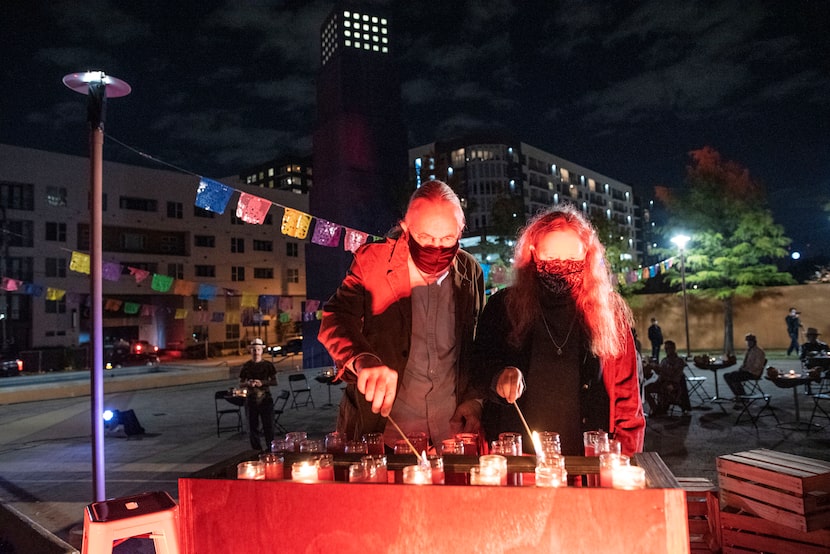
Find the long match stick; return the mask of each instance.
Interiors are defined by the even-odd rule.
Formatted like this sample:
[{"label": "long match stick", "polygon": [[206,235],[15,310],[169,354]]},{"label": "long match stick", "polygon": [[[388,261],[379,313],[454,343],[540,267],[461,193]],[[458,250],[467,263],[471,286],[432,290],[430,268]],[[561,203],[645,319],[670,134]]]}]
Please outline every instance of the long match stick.
[{"label": "long match stick", "polygon": [[409,447],[419,460],[422,465],[429,465],[426,459],[423,458],[421,453],[418,452],[405,434],[402,430],[391,417],[392,416],[387,416],[388,421],[392,424],[402,437],[403,439]]},{"label": "long match stick", "polygon": [[[522,422],[529,437],[533,440],[533,434],[528,425],[524,417],[522,412],[519,407],[517,402],[514,401],[514,405]],[[534,451],[538,447],[534,443]]]}]

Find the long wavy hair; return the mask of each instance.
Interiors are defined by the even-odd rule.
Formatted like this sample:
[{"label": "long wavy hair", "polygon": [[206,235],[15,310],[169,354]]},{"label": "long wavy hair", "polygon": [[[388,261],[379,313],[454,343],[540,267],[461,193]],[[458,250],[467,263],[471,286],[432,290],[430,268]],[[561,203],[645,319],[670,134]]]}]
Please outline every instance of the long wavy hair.
[{"label": "long wavy hair", "polygon": [[571,204],[560,204],[535,215],[520,232],[514,251],[514,282],[505,299],[512,328],[509,340],[514,347],[520,347],[535,323],[541,318],[540,296],[542,289],[536,276],[536,269],[531,247],[535,248],[546,234],[555,231],[571,230],[577,234],[585,249],[585,266],[581,288],[573,291],[578,311],[581,315],[588,336],[591,352],[600,357],[614,357],[622,354],[635,321],[629,306],[614,288],[609,265],[605,258],[605,250],[589,220]]}]

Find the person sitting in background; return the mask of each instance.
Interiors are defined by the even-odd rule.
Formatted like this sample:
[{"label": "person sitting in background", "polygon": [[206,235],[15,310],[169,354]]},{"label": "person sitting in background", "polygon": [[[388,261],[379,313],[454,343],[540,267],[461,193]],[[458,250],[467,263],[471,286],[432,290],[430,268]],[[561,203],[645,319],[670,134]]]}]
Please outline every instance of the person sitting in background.
[{"label": "person sitting in background", "polygon": [[650,407],[650,415],[657,416],[667,413],[670,404],[678,404],[685,413],[691,410],[684,370],[686,365],[685,361],[677,355],[676,342],[669,340],[664,342],[665,357],[654,370],[658,375],[658,379],[645,386],[645,397]]},{"label": "person sitting in background", "polygon": [[747,349],[741,366],[735,371],[724,374],[724,380],[727,384],[732,392],[736,397],[745,395],[746,394],[743,382],[749,380],[756,380],[761,378],[766,361],[765,351],[757,345],[757,337],[750,333],[745,336],[745,340],[747,344]]},{"label": "person sitting in background", "polygon": [[806,333],[807,341],[801,347],[801,360],[805,367],[810,367],[809,358],[828,352],[828,344],[818,340],[819,333],[815,327],[808,327]]}]

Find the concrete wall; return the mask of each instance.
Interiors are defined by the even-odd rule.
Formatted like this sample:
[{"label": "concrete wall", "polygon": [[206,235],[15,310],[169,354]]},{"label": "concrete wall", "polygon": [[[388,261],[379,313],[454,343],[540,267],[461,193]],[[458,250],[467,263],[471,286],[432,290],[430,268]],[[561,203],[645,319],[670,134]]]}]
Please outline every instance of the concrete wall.
[{"label": "concrete wall", "polygon": [[[830,285],[822,284],[763,288],[751,298],[734,298],[733,323],[735,350],[739,353],[745,349],[743,338],[746,333],[751,332],[757,336],[759,345],[765,349],[787,349],[789,342],[784,319],[790,307],[796,307],[801,313],[802,330],[800,342],[805,342],[804,331],[808,327],[816,327],[822,335],[818,338],[827,342],[830,337]],[[636,319],[636,327],[645,353],[651,350],[647,337],[647,329],[652,317],[658,318],[665,339],[676,341],[679,352],[684,353],[686,343],[682,294],[668,294],[638,295],[628,299]],[[688,299],[690,345],[693,352],[708,352],[714,355],[722,353],[723,348],[724,326],[723,306],[722,301],[703,299],[689,293]]]}]

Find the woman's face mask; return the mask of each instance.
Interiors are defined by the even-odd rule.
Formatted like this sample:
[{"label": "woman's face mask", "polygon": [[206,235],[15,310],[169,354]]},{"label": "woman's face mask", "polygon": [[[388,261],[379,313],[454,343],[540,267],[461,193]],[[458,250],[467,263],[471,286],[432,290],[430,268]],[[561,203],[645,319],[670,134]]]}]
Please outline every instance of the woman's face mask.
[{"label": "woman's face mask", "polygon": [[554,295],[561,296],[572,294],[580,289],[582,285],[585,262],[584,260],[565,260],[557,259],[553,260],[535,260],[537,277],[544,288]]}]

